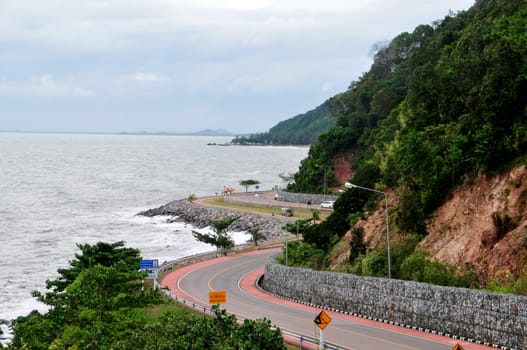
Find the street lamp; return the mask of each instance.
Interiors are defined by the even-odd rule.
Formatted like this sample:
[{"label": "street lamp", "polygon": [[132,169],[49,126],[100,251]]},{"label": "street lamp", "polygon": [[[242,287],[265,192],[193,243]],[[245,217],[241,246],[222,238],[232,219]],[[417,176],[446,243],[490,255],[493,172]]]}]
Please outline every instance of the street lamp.
[{"label": "street lamp", "polygon": [[324,172],[323,192],[324,196],[326,195],[327,189],[327,169],[325,165],[321,165],[315,164],[315,167],[318,168],[323,168]]},{"label": "street lamp", "polygon": [[391,266],[390,245],[390,241],[389,222],[388,201],[388,196],[386,192],[381,191],[365,187],[360,186],[347,182],[345,184],[346,189],[347,188],[356,188],[370,191],[378,193],[383,194],[385,198],[386,214],[386,227],[387,243],[387,247],[388,269],[388,276],[391,280]]}]

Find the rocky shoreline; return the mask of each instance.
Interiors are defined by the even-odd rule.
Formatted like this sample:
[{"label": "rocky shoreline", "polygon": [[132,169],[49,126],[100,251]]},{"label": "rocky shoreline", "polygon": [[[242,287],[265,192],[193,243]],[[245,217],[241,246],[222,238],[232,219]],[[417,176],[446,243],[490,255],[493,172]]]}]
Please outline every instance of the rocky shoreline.
[{"label": "rocky shoreline", "polygon": [[277,238],[290,234],[283,228],[288,221],[285,218],[277,216],[268,216],[220,208],[206,206],[198,203],[192,203],[185,199],[181,199],[169,203],[159,207],[141,212],[136,214],[149,217],[160,216],[172,216],[166,222],[183,222],[188,223],[198,228],[203,228],[211,225],[212,221],[222,220],[228,217],[239,217],[239,219],[233,222],[229,228],[230,231],[246,231],[255,228],[266,234],[268,240]]}]

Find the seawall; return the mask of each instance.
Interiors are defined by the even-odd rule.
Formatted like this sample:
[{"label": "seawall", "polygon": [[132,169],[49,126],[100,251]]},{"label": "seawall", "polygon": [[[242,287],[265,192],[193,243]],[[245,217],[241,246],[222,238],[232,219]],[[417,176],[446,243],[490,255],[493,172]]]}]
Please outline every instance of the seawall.
[{"label": "seawall", "polygon": [[266,266],[263,284],[264,290],[283,297],[356,315],[369,317],[398,325],[426,329],[439,334],[459,337],[488,345],[495,345],[515,349],[526,349],[527,313],[527,297],[493,293],[477,290],[437,286],[409,281],[359,276],[348,274],[318,271],[290,267],[272,263]]}]

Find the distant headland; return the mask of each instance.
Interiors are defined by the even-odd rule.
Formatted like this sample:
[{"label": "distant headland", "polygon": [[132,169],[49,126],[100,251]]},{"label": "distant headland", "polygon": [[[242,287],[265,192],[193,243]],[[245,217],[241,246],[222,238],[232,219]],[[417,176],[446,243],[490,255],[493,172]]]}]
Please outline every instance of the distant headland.
[{"label": "distant headland", "polygon": [[22,133],[45,134],[71,134],[94,135],[143,135],[166,136],[231,136],[229,137],[238,136],[246,136],[250,134],[238,134],[222,129],[205,129],[195,132],[169,132],[161,131],[157,132],[141,131],[137,131],[103,132],[89,131],[85,132],[75,131],[41,131],[19,130],[0,130],[0,133]]}]

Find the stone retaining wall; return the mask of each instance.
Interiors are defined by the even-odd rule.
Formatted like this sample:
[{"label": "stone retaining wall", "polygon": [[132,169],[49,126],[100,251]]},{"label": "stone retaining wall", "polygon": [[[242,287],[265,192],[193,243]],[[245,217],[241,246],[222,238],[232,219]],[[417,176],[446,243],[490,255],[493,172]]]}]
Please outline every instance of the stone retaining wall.
[{"label": "stone retaining wall", "polygon": [[265,290],[283,297],[349,313],[385,320],[391,323],[425,329],[441,334],[461,337],[466,339],[513,349],[526,349],[527,305],[527,297],[511,295],[505,295],[476,290],[438,286],[399,280],[357,276],[349,274],[316,271],[289,267],[277,264],[268,264],[265,269],[263,284]]}]

